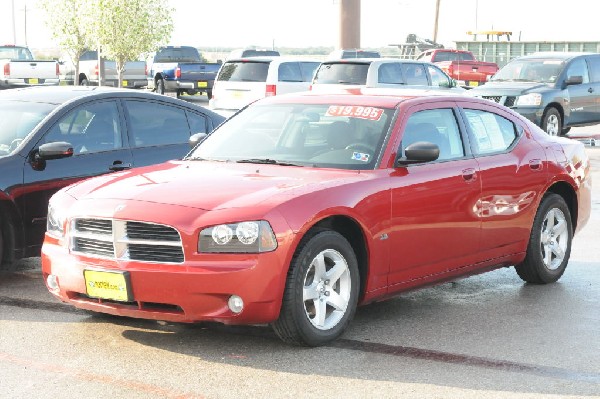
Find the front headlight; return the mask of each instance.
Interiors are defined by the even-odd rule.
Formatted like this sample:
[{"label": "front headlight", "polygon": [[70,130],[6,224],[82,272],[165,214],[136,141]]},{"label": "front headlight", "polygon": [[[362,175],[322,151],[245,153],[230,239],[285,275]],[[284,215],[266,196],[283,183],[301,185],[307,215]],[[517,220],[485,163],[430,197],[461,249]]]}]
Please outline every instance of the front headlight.
[{"label": "front headlight", "polygon": [[542,101],[542,97],[540,93],[532,93],[521,96],[518,97],[516,103],[517,106],[538,106],[540,105]]},{"label": "front headlight", "polygon": [[217,225],[203,229],[200,233],[198,248],[199,252],[212,253],[256,253],[274,251],[277,247],[277,242],[273,231],[268,222],[264,221],[246,221],[237,223]]},{"label": "front headlight", "polygon": [[48,207],[47,224],[47,233],[52,236],[56,238],[63,238],[65,233],[65,225],[66,217],[64,212],[61,212],[61,208],[53,206],[51,202]]}]

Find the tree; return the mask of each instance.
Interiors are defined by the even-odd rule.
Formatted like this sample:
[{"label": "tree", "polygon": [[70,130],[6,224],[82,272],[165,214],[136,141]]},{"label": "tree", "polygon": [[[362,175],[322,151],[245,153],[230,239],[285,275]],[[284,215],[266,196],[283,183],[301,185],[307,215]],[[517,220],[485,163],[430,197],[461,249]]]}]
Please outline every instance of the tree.
[{"label": "tree", "polygon": [[103,55],[116,61],[119,88],[122,83],[122,75],[126,62],[138,59],[142,55],[155,51],[162,45],[166,44],[170,37],[173,30],[173,9],[164,5],[160,2],[149,2],[145,0],[93,0],[95,4],[94,33]]},{"label": "tree", "polygon": [[84,51],[88,49],[91,23],[90,19],[91,15],[90,8],[92,3],[88,0],[41,0],[39,4],[45,12],[46,17],[45,22],[51,31],[54,38],[69,56],[74,63],[75,69],[74,84],[79,85],[79,60]]}]

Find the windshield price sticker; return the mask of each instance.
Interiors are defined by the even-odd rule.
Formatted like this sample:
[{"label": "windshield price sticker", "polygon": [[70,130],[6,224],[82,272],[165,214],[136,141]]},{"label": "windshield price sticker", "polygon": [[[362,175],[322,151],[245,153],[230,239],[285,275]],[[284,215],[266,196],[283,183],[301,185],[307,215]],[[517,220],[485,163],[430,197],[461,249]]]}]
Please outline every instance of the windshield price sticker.
[{"label": "windshield price sticker", "polygon": [[383,109],[373,108],[375,107],[353,106],[337,106],[331,105],[325,115],[328,116],[342,116],[358,118],[378,121],[381,117],[383,113]]}]

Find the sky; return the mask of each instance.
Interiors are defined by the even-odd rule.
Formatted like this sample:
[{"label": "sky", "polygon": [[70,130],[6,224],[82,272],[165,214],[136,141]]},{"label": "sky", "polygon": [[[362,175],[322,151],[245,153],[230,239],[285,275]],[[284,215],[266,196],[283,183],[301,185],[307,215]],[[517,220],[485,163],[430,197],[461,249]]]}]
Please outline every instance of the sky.
[{"label": "sky", "polygon": [[[269,48],[276,47],[336,47],[339,41],[340,0],[168,0],[175,9],[174,18],[175,28],[169,44],[218,49],[252,47]],[[590,8],[598,0],[571,0],[567,2],[556,0],[440,0],[438,31],[438,41],[448,47],[454,47],[454,42],[472,40],[466,31],[500,30],[513,32],[512,40],[535,41],[600,41],[600,33],[598,29],[596,7]],[[405,42],[407,35],[413,33],[423,38],[433,39],[436,0],[361,0],[361,47],[385,47],[392,44]],[[38,0],[0,0],[0,44],[12,44],[16,36],[16,44],[27,45],[32,48],[51,48],[57,46],[44,22],[44,14],[37,6]],[[14,2],[14,31],[11,10]]]}]

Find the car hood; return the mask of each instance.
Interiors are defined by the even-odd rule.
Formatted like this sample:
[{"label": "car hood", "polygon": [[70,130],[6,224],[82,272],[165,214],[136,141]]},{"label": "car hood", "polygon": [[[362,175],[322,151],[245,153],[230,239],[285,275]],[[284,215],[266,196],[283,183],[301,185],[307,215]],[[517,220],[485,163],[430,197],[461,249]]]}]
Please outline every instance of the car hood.
[{"label": "car hood", "polygon": [[516,96],[533,92],[548,90],[551,87],[547,84],[535,82],[520,82],[508,81],[498,82],[490,81],[481,86],[471,89],[468,94],[475,96],[490,96],[499,95]]},{"label": "car hood", "polygon": [[102,176],[86,180],[69,188],[68,193],[77,199],[94,200],[130,200],[175,205],[207,210],[250,207],[269,202],[275,204],[313,192],[359,180],[366,180],[368,174],[351,171],[257,164],[233,164],[221,162],[197,161],[172,161],[166,163]]}]

